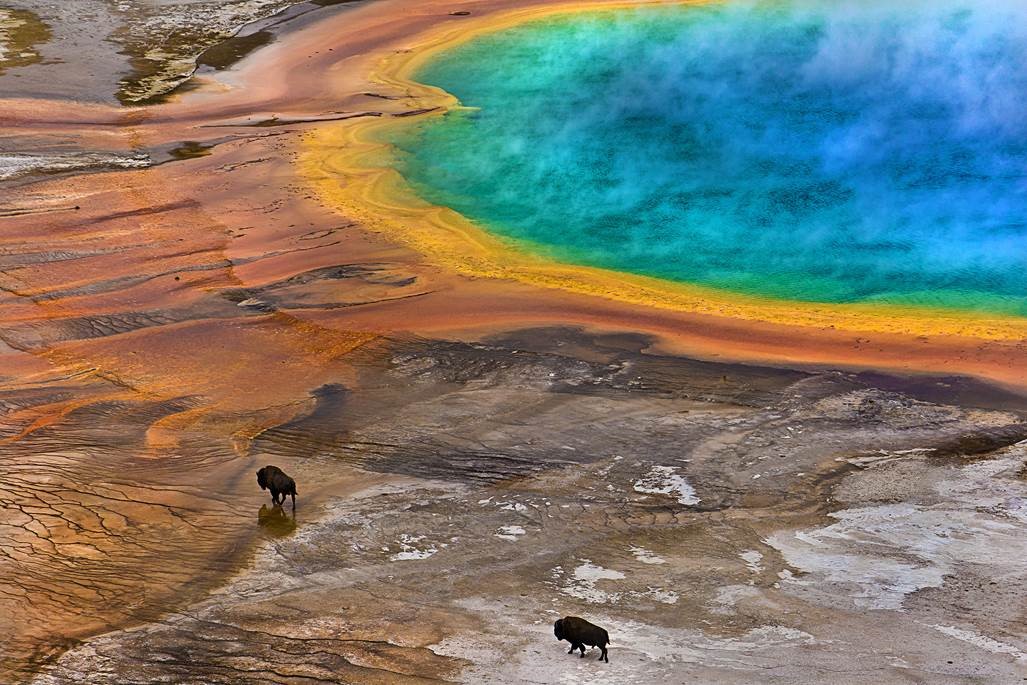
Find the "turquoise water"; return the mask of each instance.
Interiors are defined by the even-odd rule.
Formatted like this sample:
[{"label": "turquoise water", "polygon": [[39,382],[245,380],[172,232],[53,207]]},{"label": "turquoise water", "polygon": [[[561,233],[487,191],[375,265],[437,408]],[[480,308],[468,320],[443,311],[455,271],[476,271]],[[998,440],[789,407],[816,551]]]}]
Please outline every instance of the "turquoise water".
[{"label": "turquoise water", "polygon": [[486,36],[444,54],[424,68],[417,79],[454,93],[466,108],[409,128],[395,142],[399,168],[418,194],[557,259],[774,297],[821,302],[898,302],[1027,315],[1027,3],[962,0],[902,3],[826,2],[745,3],[578,14],[538,22]]}]

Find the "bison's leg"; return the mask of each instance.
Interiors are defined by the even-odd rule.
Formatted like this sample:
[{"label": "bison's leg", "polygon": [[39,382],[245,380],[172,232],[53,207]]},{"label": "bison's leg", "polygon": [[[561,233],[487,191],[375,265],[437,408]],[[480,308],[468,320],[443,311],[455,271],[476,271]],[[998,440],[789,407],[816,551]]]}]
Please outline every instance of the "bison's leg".
[{"label": "bison's leg", "polygon": [[570,650],[569,649],[568,654],[573,654],[576,649],[577,649],[577,645],[572,642]]},{"label": "bison's leg", "polygon": [[[292,506],[293,510],[295,510],[296,504],[296,498],[295,491],[291,493]],[[283,495],[283,504],[284,502],[284,493]]]},{"label": "bison's leg", "polygon": [[580,657],[580,658],[584,658],[586,649],[584,644],[579,644],[580,652],[581,652]]},{"label": "bison's leg", "polygon": [[601,644],[600,648],[602,651],[601,655],[599,660],[603,661],[607,663],[609,662],[607,652],[607,648]]}]

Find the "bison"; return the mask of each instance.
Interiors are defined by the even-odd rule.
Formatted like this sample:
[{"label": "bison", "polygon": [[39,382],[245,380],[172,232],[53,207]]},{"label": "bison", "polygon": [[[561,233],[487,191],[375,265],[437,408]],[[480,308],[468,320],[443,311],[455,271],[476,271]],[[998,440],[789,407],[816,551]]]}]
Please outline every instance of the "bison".
[{"label": "bison", "polygon": [[569,616],[556,621],[554,625],[554,634],[558,640],[566,640],[572,644],[568,654],[572,654],[576,649],[580,649],[582,659],[585,654],[585,645],[599,647],[602,651],[599,659],[609,663],[606,646],[610,641],[606,630],[579,617]]},{"label": "bison", "polygon": [[[270,489],[272,500],[275,505],[284,504],[285,496],[291,494],[293,510],[295,509],[296,493],[295,481],[275,465],[267,465],[257,471],[257,481],[262,490]],[[281,495],[281,500],[279,503],[279,495]]]}]

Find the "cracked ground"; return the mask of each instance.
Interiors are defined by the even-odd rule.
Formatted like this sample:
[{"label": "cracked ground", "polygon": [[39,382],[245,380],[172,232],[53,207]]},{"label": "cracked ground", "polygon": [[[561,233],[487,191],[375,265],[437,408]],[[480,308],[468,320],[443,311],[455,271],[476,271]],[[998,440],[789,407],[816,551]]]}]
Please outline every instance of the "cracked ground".
[{"label": "cracked ground", "polygon": [[[19,543],[7,552],[3,597],[33,607],[32,631],[60,630],[37,619],[64,610],[88,615],[92,628],[124,621],[133,626],[80,641],[70,634],[67,653],[42,665],[36,683],[175,682],[549,682],[578,681],[819,682],[831,671],[851,682],[1013,682],[1021,677],[1023,606],[1009,580],[1022,577],[1027,503],[1023,418],[1007,393],[968,383],[962,389],[975,406],[948,406],[933,399],[944,379],[905,380],[873,374],[817,373],[699,362],[648,354],[644,337],[591,335],[572,328],[519,331],[473,344],[397,339],[349,356],[358,372],[352,386],[325,383],[297,416],[254,437],[245,456],[197,441],[178,445],[184,454],[143,465],[131,457],[144,444],[146,428],[164,414],[189,408],[116,401],[75,411],[19,441],[6,477],[5,531]],[[567,656],[551,635],[551,621],[566,614],[585,615],[611,628],[610,665]],[[251,481],[258,463],[282,464],[299,482],[300,510],[273,509]],[[56,446],[88,443],[116,427],[124,442],[75,459]]]}]

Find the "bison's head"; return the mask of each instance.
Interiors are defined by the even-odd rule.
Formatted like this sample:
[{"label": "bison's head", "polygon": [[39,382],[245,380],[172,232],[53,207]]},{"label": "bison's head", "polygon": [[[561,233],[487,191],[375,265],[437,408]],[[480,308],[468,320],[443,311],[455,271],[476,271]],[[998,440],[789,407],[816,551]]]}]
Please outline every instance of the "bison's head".
[{"label": "bison's head", "polygon": [[554,631],[555,637],[559,640],[564,640],[563,627],[563,619],[559,619],[555,621],[554,627]]},{"label": "bison's head", "polygon": [[267,476],[266,471],[267,467],[265,466],[256,472],[257,480],[259,485],[262,490],[267,490]]}]

